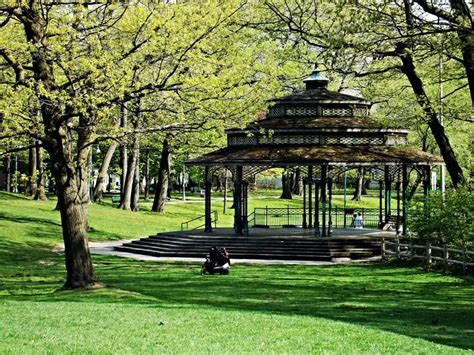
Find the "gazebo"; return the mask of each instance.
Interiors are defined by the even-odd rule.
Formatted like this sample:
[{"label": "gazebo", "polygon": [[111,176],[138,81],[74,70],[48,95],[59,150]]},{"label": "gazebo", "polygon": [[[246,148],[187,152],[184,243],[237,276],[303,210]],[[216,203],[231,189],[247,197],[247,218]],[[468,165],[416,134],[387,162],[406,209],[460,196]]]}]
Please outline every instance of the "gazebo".
[{"label": "gazebo", "polygon": [[[212,232],[211,179],[213,172],[218,169],[227,169],[232,172],[234,184],[234,230],[237,235],[248,234],[249,227],[247,202],[248,198],[248,185],[258,173],[271,168],[279,167],[291,170],[298,169],[303,176],[303,208],[301,212],[301,228],[312,228],[316,237],[332,236],[333,227],[332,187],[334,179],[348,170],[363,167],[379,182],[379,199],[378,227],[382,228],[392,222],[404,236],[407,231],[407,206],[409,173],[415,169],[422,174],[424,190],[426,197],[431,185],[431,168],[443,164],[441,157],[407,146],[408,130],[384,127],[369,117],[371,102],[362,98],[327,90],[328,80],[316,70],[304,80],[305,90],[272,100],[266,117],[250,124],[243,129],[226,129],[227,146],[191,160],[187,164],[205,166],[205,232]],[[391,213],[392,185],[396,188],[397,206],[396,213]]]}]

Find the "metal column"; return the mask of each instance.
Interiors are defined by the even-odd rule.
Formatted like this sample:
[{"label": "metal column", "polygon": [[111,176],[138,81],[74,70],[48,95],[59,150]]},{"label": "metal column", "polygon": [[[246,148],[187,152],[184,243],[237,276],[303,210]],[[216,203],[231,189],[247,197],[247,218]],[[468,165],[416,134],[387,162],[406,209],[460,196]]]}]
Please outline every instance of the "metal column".
[{"label": "metal column", "polygon": [[383,206],[383,180],[379,180],[379,222],[378,224],[380,229],[384,228],[383,227]]},{"label": "metal column", "polygon": [[321,168],[321,199],[322,221],[322,231],[321,235],[322,237],[326,237],[327,236],[326,223],[326,202],[327,198],[326,194],[327,174],[327,165],[322,165]]},{"label": "metal column", "polygon": [[243,235],[242,216],[242,190],[243,170],[243,166],[236,166],[236,173],[234,189],[234,208],[235,206],[234,214],[235,212],[234,219],[234,227],[236,234]]},{"label": "metal column", "polygon": [[207,165],[205,168],[205,223],[205,227],[204,231],[207,232],[212,232],[212,228],[211,207],[211,180],[209,174],[209,168]]},{"label": "metal column", "polygon": [[403,205],[402,226],[402,235],[405,236],[407,235],[408,212],[408,170],[406,165],[402,165],[402,193]]},{"label": "metal column", "polygon": [[303,180],[303,212],[302,228],[306,228],[308,227],[307,223],[306,206],[306,189],[307,179]]},{"label": "metal column", "polygon": [[384,172],[384,173],[385,201],[384,207],[385,223],[388,223],[391,212],[390,206],[391,194],[391,185],[389,167],[385,165]]},{"label": "metal column", "polygon": [[317,180],[315,183],[315,235],[316,237],[320,237],[321,235],[320,227],[319,212],[319,207],[320,203],[319,198],[319,183]]},{"label": "metal column", "polygon": [[308,228],[312,228],[313,224],[312,207],[312,195],[313,175],[313,167],[309,165],[308,170],[308,221]]},{"label": "metal column", "polygon": [[[330,176],[328,179],[328,224],[328,236],[331,237],[333,232],[332,227],[332,179]],[[337,214],[336,217],[337,219]]]}]

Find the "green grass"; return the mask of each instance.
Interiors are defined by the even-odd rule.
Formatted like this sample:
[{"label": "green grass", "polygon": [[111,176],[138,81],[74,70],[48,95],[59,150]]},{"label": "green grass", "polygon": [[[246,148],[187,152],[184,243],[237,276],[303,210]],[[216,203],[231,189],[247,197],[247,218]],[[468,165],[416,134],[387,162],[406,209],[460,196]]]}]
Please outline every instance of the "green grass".
[{"label": "green grass", "polygon": [[[94,255],[93,260],[98,277],[108,287],[77,291],[61,291],[64,275],[63,258],[50,250],[61,241],[58,211],[52,211],[55,201],[39,202],[0,192],[0,353],[162,353],[317,353],[322,352],[415,353],[459,353],[474,348],[474,283],[472,278],[425,272],[421,269],[381,264],[322,266],[294,266],[234,265],[228,277],[203,277],[199,275],[199,265],[194,263],[148,262]],[[176,229],[182,220],[202,212],[201,203],[169,204],[166,215],[156,215],[146,211],[135,213],[120,211],[106,204],[90,206],[92,232],[91,239],[100,240],[146,235],[167,229]],[[270,204],[273,200],[261,200]]]}]

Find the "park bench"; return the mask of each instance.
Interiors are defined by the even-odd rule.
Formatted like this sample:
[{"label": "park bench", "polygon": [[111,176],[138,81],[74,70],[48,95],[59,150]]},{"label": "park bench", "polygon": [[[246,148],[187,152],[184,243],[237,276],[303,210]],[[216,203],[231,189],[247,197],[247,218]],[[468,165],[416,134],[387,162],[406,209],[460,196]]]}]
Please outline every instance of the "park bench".
[{"label": "park bench", "polygon": [[121,201],[121,196],[117,195],[119,196],[112,196],[111,199],[112,203],[120,203]]}]

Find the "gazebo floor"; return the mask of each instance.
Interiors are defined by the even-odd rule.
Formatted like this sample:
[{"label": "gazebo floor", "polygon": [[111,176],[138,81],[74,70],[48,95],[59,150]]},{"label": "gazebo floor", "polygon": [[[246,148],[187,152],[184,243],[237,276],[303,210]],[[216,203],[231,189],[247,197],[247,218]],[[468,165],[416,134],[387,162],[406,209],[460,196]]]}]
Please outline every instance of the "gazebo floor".
[{"label": "gazebo floor", "polygon": [[217,228],[211,233],[207,233],[202,230],[181,231],[162,233],[114,247],[118,251],[161,257],[182,257],[203,258],[212,246],[226,247],[232,259],[300,260],[305,261],[329,261],[365,259],[380,255],[382,238],[395,238],[395,232],[370,229],[335,229],[332,237],[315,238],[313,229],[291,228],[251,228],[248,236],[236,236],[232,228]]}]

